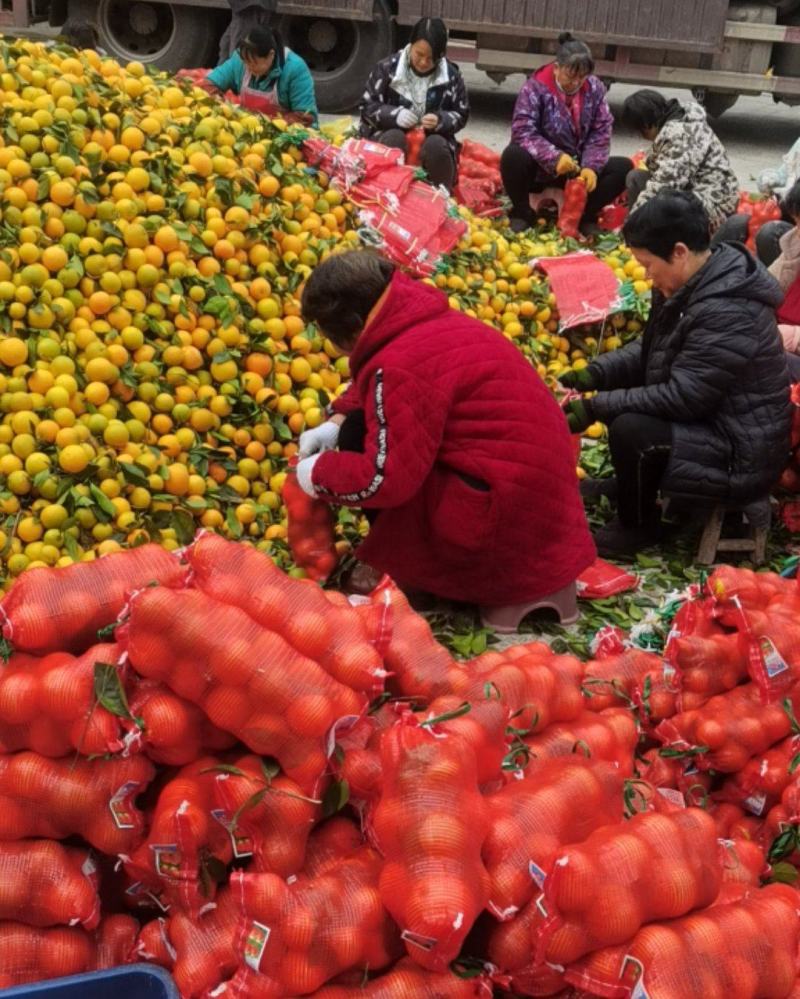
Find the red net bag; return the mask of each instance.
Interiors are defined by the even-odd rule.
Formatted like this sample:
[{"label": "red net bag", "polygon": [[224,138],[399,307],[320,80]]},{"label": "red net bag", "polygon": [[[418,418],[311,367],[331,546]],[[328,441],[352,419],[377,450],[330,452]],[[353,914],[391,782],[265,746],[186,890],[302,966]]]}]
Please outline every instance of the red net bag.
[{"label": "red net bag", "polygon": [[330,505],[323,500],[310,497],[299,485],[294,467],[290,467],[282,489],[282,497],[287,510],[288,524],[288,543],[292,557],[298,567],[304,570],[310,579],[319,582],[324,582],[336,566],[338,559],[335,545],[334,518]]},{"label": "red net bag", "polygon": [[390,971],[356,989],[349,987],[332,985],[315,992],[316,999],[352,999],[356,996],[365,999],[473,999],[479,997],[490,999],[493,991],[484,976],[468,979],[460,978],[451,973],[439,974],[421,969],[408,958],[401,961]]},{"label": "red net bag", "polygon": [[526,737],[524,741],[532,757],[539,760],[568,756],[574,753],[582,753],[590,758],[615,763],[623,776],[630,776],[633,771],[633,754],[639,738],[637,725],[633,714],[625,708],[610,708],[601,713],[585,711],[573,722],[553,724],[539,734]]},{"label": "red net bag", "polygon": [[299,874],[303,866],[308,835],[322,814],[318,802],[305,796],[297,784],[285,777],[276,775],[258,756],[246,755],[219,767],[214,779],[212,816],[230,833],[232,853],[235,859],[253,857],[250,870],[274,873],[285,878]]},{"label": "red net bag", "polygon": [[560,995],[566,986],[563,967],[535,962],[535,944],[538,927],[544,922],[544,917],[536,902],[530,902],[513,919],[491,925],[486,942],[486,952],[490,962],[499,971],[495,976],[497,983],[507,985],[515,995],[536,997]]},{"label": "red net bag", "polygon": [[77,658],[67,653],[52,653],[41,658],[20,654],[13,655],[0,674],[0,752],[30,749],[47,756],[60,757],[74,751],[87,756],[119,751],[123,746],[120,719],[98,704],[96,673],[97,664],[108,668],[108,675],[117,678],[112,665],[118,661],[120,648],[110,643],[94,646]]},{"label": "red net bag", "polygon": [[705,999],[783,999],[790,994],[797,978],[798,919],[796,909],[796,892],[784,885],[770,885],[738,901],[691,914],[664,924],[655,923],[640,930],[626,947],[599,951],[587,961],[567,971],[567,981],[595,995],[613,997],[646,996],[650,999],[685,999],[696,996]]},{"label": "red net bag", "polygon": [[253,752],[276,757],[287,776],[296,781],[311,797],[327,766],[324,737],[338,718],[361,713],[366,699],[331,678],[318,664],[294,651],[280,636],[259,626],[246,613],[195,590],[174,591],[163,588],[148,588],[132,600],[131,615],[124,634],[131,663],[140,674],[167,683],[176,693],[198,705],[216,726],[235,735]]},{"label": "red net bag", "polygon": [[506,732],[510,711],[503,701],[492,689],[476,691],[467,702],[457,695],[439,697],[431,703],[425,717],[427,724],[432,719],[441,719],[438,727],[440,731],[460,736],[474,750],[477,766],[478,783],[482,785],[498,779],[502,776],[502,768],[508,749],[508,739]]},{"label": "red net bag", "polygon": [[663,671],[663,661],[657,656],[639,649],[631,648],[620,653],[589,661],[584,665],[583,689],[586,700],[585,707],[591,711],[597,712],[610,708],[633,703],[635,692],[642,689],[646,676]]},{"label": "red net bag", "polygon": [[335,728],[335,746],[330,758],[331,768],[337,779],[347,781],[349,792],[349,802],[357,808],[362,809],[377,798],[381,791],[382,773],[380,742],[383,732],[397,721],[398,712],[391,703],[368,715],[345,723]]},{"label": "red net bag", "polygon": [[[762,704],[758,687],[751,683],[712,698],[699,709],[684,712],[661,723],[655,733],[664,745],[682,751],[691,749],[697,752],[696,760],[698,767],[730,773],[740,771],[753,756],[760,754],[791,733],[791,720],[782,704]],[[800,704],[800,690],[795,689],[790,694],[788,701],[795,712]]]},{"label": "red net bag", "polygon": [[510,919],[536,894],[562,844],[582,842],[590,833],[602,826],[621,822],[623,815],[623,775],[610,764],[568,757],[542,761],[529,778],[513,782],[487,797],[486,801],[492,820],[483,848],[483,856],[491,881],[488,906],[493,915],[500,920]]},{"label": "red net bag", "polygon": [[218,881],[233,856],[228,831],[213,816],[215,771],[218,761],[208,756],[184,768],[164,786],[159,795],[146,840],[128,857],[124,858],[125,870],[132,879],[150,888],[167,904],[196,916],[214,897]]},{"label": "red net bag", "polygon": [[229,887],[223,887],[209,910],[198,918],[193,918],[183,913],[176,913],[169,918],[165,931],[174,954],[172,974],[182,997],[189,999],[203,996],[234,974],[239,964],[239,955],[235,946],[240,915],[239,901]]},{"label": "red net bag", "polygon": [[167,587],[180,587],[186,574],[175,557],[158,545],[148,544],[86,562],[81,562],[65,567],[32,569],[19,577],[0,605],[4,636],[19,651],[41,654],[59,651],[82,652],[96,641],[98,630],[112,624],[118,617],[132,591],[156,581]]},{"label": "red net bag", "polygon": [[725,565],[716,569],[708,579],[707,588],[715,603],[714,613],[724,626],[740,629],[742,623],[741,611],[763,610],[774,600],[783,597],[790,600],[798,596],[798,584],[775,573],[753,571]]},{"label": "red net bag", "polygon": [[129,698],[130,713],[137,721],[130,724],[126,742],[126,752],[142,751],[154,762],[171,766],[185,766],[206,752],[227,749],[235,745],[235,738],[213,725],[200,708],[176,694],[160,681],[138,679]]},{"label": "red net bag", "polygon": [[722,893],[727,885],[740,885],[746,888],[758,888],[761,884],[761,879],[769,876],[770,870],[763,847],[752,840],[740,839],[719,839],[719,846],[722,868]]},{"label": "red net bag", "polygon": [[582,844],[567,847],[558,854],[544,883],[547,920],[538,930],[537,959],[566,964],[598,948],[620,944],[630,939],[644,924],[661,919],[671,919],[711,904],[719,893],[722,874],[717,848],[716,828],[713,819],[701,809],[691,808],[666,814],[650,812],[634,816],[627,823],[598,829]]},{"label": "red net bag", "polygon": [[136,944],[139,931],[139,923],[134,917],[123,914],[114,914],[103,917],[96,933],[96,970],[105,970],[136,961]]},{"label": "red net bag", "polygon": [[0,844],[0,920],[20,920],[31,926],[81,925],[90,930],[99,925],[100,905],[97,890],[96,868],[87,851],[66,848],[50,839]]},{"label": "red net bag", "polygon": [[639,756],[636,762],[636,776],[657,789],[677,790],[688,804],[704,805],[706,797],[712,786],[712,775],[699,771],[692,757],[662,755],[658,750],[652,748]]},{"label": "red net bag", "polygon": [[458,736],[432,732],[417,725],[410,716],[385,733],[380,743],[384,781],[380,801],[370,816],[371,832],[386,861],[381,873],[380,890],[384,904],[400,927],[409,954],[417,964],[433,971],[443,971],[458,954],[466,936],[488,900],[489,878],[481,859],[481,848],[488,830],[488,807],[478,791],[475,752]]},{"label": "red net bag", "polygon": [[586,208],[588,193],[586,185],[582,180],[576,178],[565,181],[563,204],[559,213],[557,226],[562,236],[566,238],[578,239],[580,235],[579,225]]},{"label": "red net bag", "polygon": [[96,964],[96,947],[91,935],[78,927],[35,928],[21,923],[8,921],[0,923],[0,988],[7,988],[28,983],[81,973],[93,970]]},{"label": "red net bag", "polygon": [[[356,609],[347,604],[333,605],[320,588],[306,580],[295,579],[280,570],[267,555],[251,547],[211,534],[203,534],[189,550],[188,557],[193,574],[193,585],[214,599],[245,611],[261,626],[277,633],[302,655],[319,663],[331,676],[353,689],[374,692],[382,689],[384,673],[380,652],[374,647],[365,622]],[[377,594],[373,605],[381,607],[381,598]]]},{"label": "red net bag", "polygon": [[156,964],[168,970],[173,968],[176,955],[167,935],[167,919],[160,917],[147,922],[141,929],[136,940],[135,953],[137,959]]},{"label": "red net bag", "polygon": [[303,874],[311,879],[336,868],[340,861],[361,850],[364,844],[364,839],[361,829],[350,819],[344,816],[336,816],[316,827],[309,837]]},{"label": "red net bag", "polygon": [[794,774],[800,761],[800,737],[792,736],[780,742],[763,754],[748,761],[742,770],[728,778],[714,795],[717,800],[730,802],[739,805],[756,816],[761,816],[771,809],[780,799],[783,792],[794,780]]},{"label": "red net bag", "polygon": [[[351,968],[378,970],[389,965],[401,950],[398,934],[382,905],[378,887],[381,859],[373,849],[364,847],[342,860],[336,867],[313,878],[301,878],[289,886],[275,875],[234,872],[231,879],[232,890],[238,894],[244,914],[238,946],[246,968],[278,986],[278,995],[300,995],[313,992],[336,975]],[[230,986],[232,996],[248,996],[245,984],[249,976],[237,973]]]},{"label": "red net bag", "polygon": [[114,856],[131,852],[144,836],[144,817],[135,806],[135,799],[153,779],[155,771],[151,763],[143,757],[84,760],[73,756],[53,761],[30,751],[0,756],[0,840],[9,841],[32,837],[63,839],[77,834],[102,853]]}]

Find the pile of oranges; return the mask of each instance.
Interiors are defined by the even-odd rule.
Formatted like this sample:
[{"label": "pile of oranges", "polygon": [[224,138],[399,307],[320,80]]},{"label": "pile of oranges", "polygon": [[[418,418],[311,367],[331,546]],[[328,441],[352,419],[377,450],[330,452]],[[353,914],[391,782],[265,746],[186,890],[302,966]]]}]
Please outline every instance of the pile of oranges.
[{"label": "pile of oranges", "polygon": [[[29,566],[70,564],[153,539],[172,549],[186,543],[200,526],[244,539],[285,558],[286,523],[281,494],[287,460],[295,452],[297,434],[324,421],[325,407],[348,379],[347,359],[300,317],[299,288],[320,259],[359,243],[353,209],[323,174],[307,167],[301,154],[302,132],[218,101],[187,84],[82,50],[0,39],[0,588]],[[499,326],[519,343],[546,378],[585,359],[587,346],[559,336],[553,298],[526,264],[536,246],[504,236],[504,226],[471,219],[471,230],[447,274],[435,277],[457,306]],[[629,322],[623,317],[621,327],[594,346],[611,350]],[[631,276],[629,260],[621,247],[614,252],[621,271]],[[562,252],[553,240],[543,252]]]}]

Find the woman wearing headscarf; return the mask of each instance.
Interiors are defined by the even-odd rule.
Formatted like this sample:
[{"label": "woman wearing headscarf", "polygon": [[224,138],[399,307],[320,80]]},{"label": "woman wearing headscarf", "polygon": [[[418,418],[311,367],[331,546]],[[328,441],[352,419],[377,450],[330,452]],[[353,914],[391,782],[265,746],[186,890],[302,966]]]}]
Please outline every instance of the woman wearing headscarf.
[{"label": "woman wearing headscarf", "polygon": [[627,157],[609,157],[613,118],[606,99],[606,87],[594,73],[594,60],[588,46],[567,32],[560,36],[555,61],[540,68],[524,84],[518,96],[513,115],[511,143],[503,152],[501,170],[505,190],[512,203],[511,224],[513,231],[522,231],[536,222],[528,196],[551,187],[561,187],[570,178],[579,178],[587,186],[588,198],[581,228],[594,225],[602,208],[613,201],[625,189],[625,179],[633,164]]},{"label": "woman wearing headscarf", "polygon": [[426,135],[421,148],[420,161],[432,183],[452,189],[455,178],[458,143],[455,135],[464,128],[469,116],[469,105],[466,87],[459,67],[445,57],[449,32],[440,18],[423,18],[413,26],[407,47],[376,64],[369,78],[360,107],[360,135],[406,151],[408,131],[421,126]]}]

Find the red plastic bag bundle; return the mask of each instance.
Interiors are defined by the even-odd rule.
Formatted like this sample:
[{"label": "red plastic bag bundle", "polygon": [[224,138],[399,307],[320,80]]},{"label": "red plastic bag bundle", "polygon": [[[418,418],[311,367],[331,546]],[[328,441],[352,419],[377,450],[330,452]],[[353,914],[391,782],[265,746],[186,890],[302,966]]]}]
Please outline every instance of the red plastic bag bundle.
[{"label": "red plastic bag bundle", "polygon": [[17,650],[41,655],[59,651],[81,652],[97,641],[97,631],[113,623],[124,607],[130,593],[155,581],[166,587],[180,587],[186,573],[174,556],[155,543],[110,554],[89,562],[81,562],[65,567],[32,569],[18,578],[0,605],[3,635]]},{"label": "red plastic bag bundle", "polygon": [[589,661],[584,665],[583,688],[586,699],[586,708],[591,711],[598,712],[608,708],[633,703],[636,690],[642,690],[646,676],[663,672],[663,664],[661,659],[655,655],[636,648],[630,648],[619,654]]},{"label": "red plastic bag bundle", "polygon": [[212,908],[197,918],[193,918],[184,913],[176,913],[169,918],[165,931],[174,954],[174,961],[171,966],[176,985],[184,999],[194,999],[202,996],[232,976],[239,966],[239,956],[236,947],[240,910],[238,899],[227,885],[219,891]]},{"label": "red plastic bag bundle", "polygon": [[737,773],[726,779],[719,791],[714,794],[715,799],[739,805],[756,816],[762,816],[778,803],[784,790],[794,781],[794,773],[800,761],[800,736],[791,736],[777,744],[762,755],[753,758]]},{"label": "red plastic bag bundle", "polygon": [[140,723],[131,722],[125,742],[127,753],[141,750],[154,762],[171,766],[185,766],[205,753],[230,748],[236,741],[232,736],[213,725],[199,707],[176,694],[160,681],[137,679],[133,691],[128,698],[131,715]]},{"label": "red plastic bag bundle", "polygon": [[98,704],[95,692],[95,664],[100,663],[110,665],[118,662],[120,651],[117,645],[103,644],[94,646],[77,658],[67,653],[51,653],[41,658],[35,658],[25,654],[14,654],[0,672],[0,752],[10,752],[22,749],[31,749],[46,756],[60,757],[74,751],[86,756],[118,751],[123,747],[120,719]]},{"label": "red plastic bag bundle", "polygon": [[625,708],[610,708],[601,713],[585,711],[573,722],[553,724],[539,734],[526,737],[524,741],[533,757],[538,760],[569,756],[574,753],[581,753],[593,759],[614,763],[624,776],[632,775],[634,751],[639,738],[638,728],[631,712]]},{"label": "red plastic bag bundle", "polygon": [[511,919],[536,893],[561,846],[566,843],[577,843],[602,826],[621,822],[623,815],[623,775],[610,764],[571,757],[561,757],[540,763],[530,777],[510,783],[500,790],[487,796],[486,801],[492,820],[483,848],[483,856],[491,881],[488,906],[495,917],[501,920]]},{"label": "red plastic bag bundle", "polygon": [[770,885],[735,902],[688,915],[665,924],[655,923],[640,930],[626,946],[599,951],[567,972],[567,981],[593,995],[613,997],[646,996],[650,999],[685,999],[696,996],[707,999],[782,999],[790,994],[797,977],[797,949],[800,926],[796,911],[796,892],[784,885]]},{"label": "red plastic bag bundle", "polygon": [[406,133],[406,145],[405,162],[407,165],[418,166],[420,159],[421,148],[427,136],[423,128],[413,128]]},{"label": "red plastic bag bundle", "polygon": [[289,547],[294,561],[298,567],[306,571],[308,577],[315,581],[324,582],[336,566],[338,559],[335,545],[334,518],[331,506],[323,500],[311,497],[300,487],[294,469],[290,467],[283,486],[282,495],[287,510]]},{"label": "red plastic bag bundle", "polygon": [[128,853],[138,845],[144,834],[144,818],[135,805],[135,799],[153,779],[156,769],[143,757],[85,760],[74,756],[54,761],[29,751],[15,754],[0,756],[0,840],[7,841],[38,837],[60,840],[77,834],[98,850],[112,856]]},{"label": "red plastic bag bundle", "polygon": [[[216,600],[243,610],[261,626],[280,635],[300,654],[319,663],[322,668],[340,682],[356,690],[376,692],[382,689],[384,672],[380,652],[374,647],[363,617],[349,603],[334,605],[320,588],[307,580],[298,580],[281,571],[268,556],[254,548],[204,532],[188,552],[194,586]],[[376,593],[374,607],[381,609],[381,597]]]},{"label": "red plastic bag bundle", "polygon": [[585,210],[588,197],[588,193],[586,185],[581,179],[576,178],[565,181],[563,204],[558,218],[557,227],[563,237],[576,239],[580,237],[579,225]]},{"label": "red plastic bag bundle", "polygon": [[169,905],[196,916],[216,894],[217,876],[233,858],[229,833],[214,816],[214,785],[218,761],[207,756],[184,768],[161,789],[146,839],[128,858],[123,858],[125,869],[129,876],[152,890]]},{"label": "red plastic bag bundle", "polygon": [[370,831],[386,861],[380,877],[380,893],[384,905],[400,927],[409,954],[417,964],[432,971],[444,971],[460,952],[461,946],[488,899],[489,877],[481,859],[481,849],[490,825],[486,801],[478,792],[476,759],[473,750],[458,736],[431,732],[419,726],[409,717],[385,733],[380,743],[384,776],[381,799],[370,816]]},{"label": "red plastic bag bundle", "polygon": [[315,999],[366,999],[474,999],[478,997],[490,998],[493,992],[484,976],[466,979],[461,978],[452,973],[438,974],[422,969],[407,958],[402,960],[390,971],[356,989],[348,986],[329,985],[315,993]]},{"label": "red plastic bag bundle", "polygon": [[214,776],[212,816],[229,832],[234,859],[253,857],[249,870],[274,873],[285,878],[299,874],[303,868],[307,838],[314,824],[320,817],[320,806],[304,795],[301,788],[286,777],[276,776],[264,768],[263,762],[258,756],[246,755],[220,767]]},{"label": "red plastic bag bundle", "polygon": [[36,928],[19,922],[0,922],[0,988],[6,988],[38,981],[87,972],[96,967],[96,947],[92,936],[79,927]]},{"label": "red plastic bag bundle", "polygon": [[53,840],[31,840],[11,843],[0,843],[0,920],[19,920],[31,926],[44,927],[56,925],[81,925],[87,929],[93,929],[98,925],[100,917],[100,904],[97,892],[97,875],[95,865],[87,851],[65,847]]},{"label": "red plastic bag bundle", "polygon": [[768,222],[781,220],[782,212],[779,202],[775,197],[766,197],[755,195],[749,192],[741,192],[740,198],[737,208],[737,214],[745,214],[749,216],[746,246],[755,253],[755,239],[761,228]]},{"label": "red plastic bag bundle", "polygon": [[139,922],[131,916],[123,914],[112,914],[103,918],[96,932],[96,970],[106,970],[123,964],[132,963],[136,958],[136,944],[139,931]]},{"label": "red plastic bag bundle", "polygon": [[232,890],[238,895],[244,915],[240,928],[238,948],[245,967],[238,972],[229,986],[232,996],[248,996],[247,985],[251,973],[278,988],[277,995],[300,995],[313,992],[335,976],[351,968],[378,970],[389,965],[401,950],[398,934],[382,905],[378,887],[382,858],[371,848],[363,847],[331,869],[313,878],[301,878],[289,885],[275,875],[235,872],[231,879]]},{"label": "red plastic bag bundle", "polygon": [[317,663],[298,654],[277,634],[261,627],[242,611],[214,600],[197,590],[173,591],[158,587],[145,590],[132,601],[131,614],[124,636],[131,664],[142,675],[167,683],[176,693],[199,705],[216,726],[237,736],[252,752],[276,757],[286,775],[297,782],[306,793],[313,792],[327,766],[324,737],[339,718],[359,713],[365,705],[364,697],[332,679]]},{"label": "red plastic bag bundle", "polygon": [[578,596],[583,599],[590,600],[601,599],[634,589],[638,586],[639,580],[637,576],[624,570],[620,567],[598,558],[589,568],[583,571],[576,581]]},{"label": "red plastic bag bundle", "polygon": [[678,611],[673,621],[664,652],[665,659],[680,673],[680,710],[689,710],[699,707],[711,697],[733,688],[748,677],[748,660],[747,649],[737,633],[726,630],[714,615],[714,602],[708,599],[687,600]]},{"label": "red plastic bag bundle", "polygon": [[596,829],[582,844],[567,847],[560,852],[543,884],[547,919],[538,931],[537,960],[567,964],[594,950],[625,943],[646,923],[678,917],[694,909],[710,905],[718,895],[722,877],[714,820],[702,809],[690,808],[666,814],[648,812],[635,816],[623,824]]},{"label": "red plastic bag bundle", "polygon": [[[699,768],[731,773],[739,772],[751,758],[762,753],[791,733],[791,720],[782,704],[763,704],[756,684],[748,683],[711,699],[698,709],[681,713],[661,723],[654,733],[664,746],[679,750],[697,749],[696,763]],[[800,689],[794,689],[789,696],[789,701],[795,713],[800,706]]]}]

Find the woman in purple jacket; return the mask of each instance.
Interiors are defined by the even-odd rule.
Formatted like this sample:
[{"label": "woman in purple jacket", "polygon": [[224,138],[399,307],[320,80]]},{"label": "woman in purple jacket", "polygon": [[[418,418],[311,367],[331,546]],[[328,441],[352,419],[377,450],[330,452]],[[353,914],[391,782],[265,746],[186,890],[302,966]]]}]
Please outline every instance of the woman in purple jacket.
[{"label": "woman in purple jacket", "polygon": [[530,206],[529,195],[553,186],[562,186],[571,177],[579,177],[586,185],[589,195],[581,229],[591,231],[601,209],[623,192],[628,171],[632,169],[631,159],[609,156],[613,118],[607,103],[605,85],[593,73],[594,61],[589,47],[568,33],[560,35],[555,61],[539,69],[526,82],[520,92],[514,110],[511,143],[502,154],[501,169],[505,189],[512,203],[511,224],[513,230],[519,232],[535,224],[535,216]]}]

